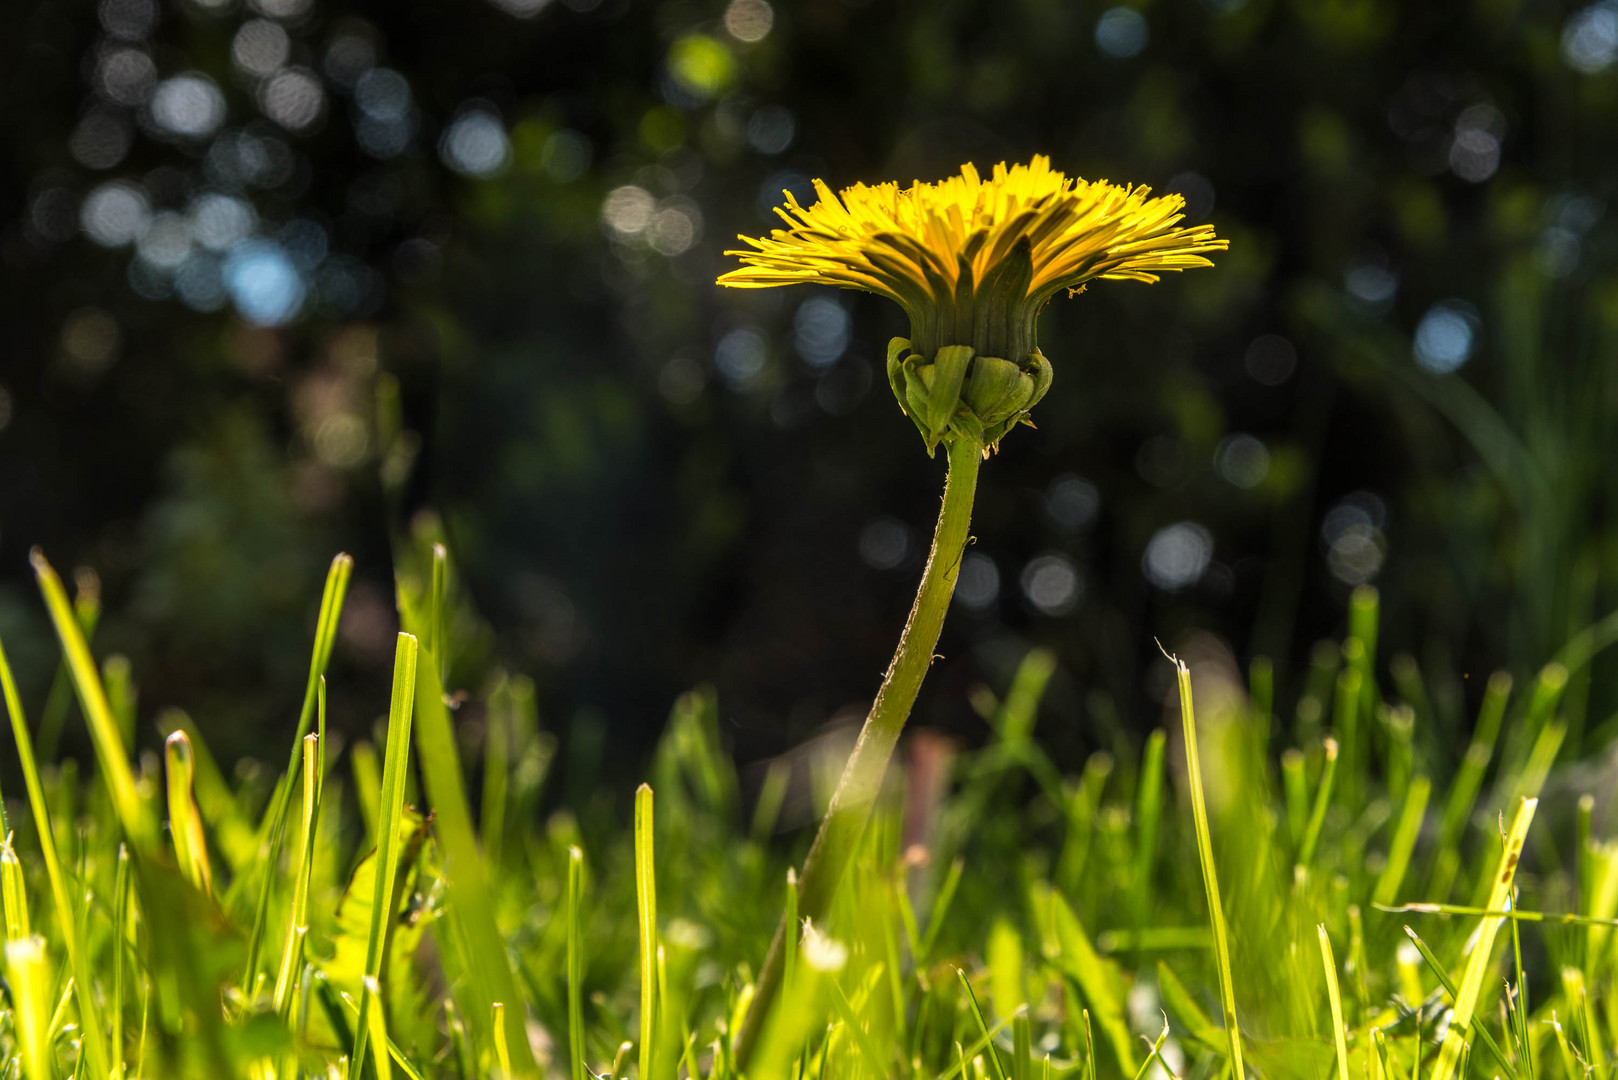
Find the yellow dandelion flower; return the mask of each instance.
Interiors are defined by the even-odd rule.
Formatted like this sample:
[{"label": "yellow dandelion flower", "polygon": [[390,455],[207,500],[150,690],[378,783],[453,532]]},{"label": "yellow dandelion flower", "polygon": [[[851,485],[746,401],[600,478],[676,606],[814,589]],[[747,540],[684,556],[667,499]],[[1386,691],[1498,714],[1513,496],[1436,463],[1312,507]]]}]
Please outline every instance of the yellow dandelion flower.
[{"label": "yellow dandelion flower", "polygon": [[763,238],[739,237],[748,247],[726,253],[741,257],[743,266],[718,278],[720,284],[744,289],[810,282],[868,291],[897,301],[911,317],[913,348],[926,357],[947,344],[971,345],[978,354],[1019,359],[1034,350],[1033,320],[1045,303],[1061,289],[1077,290],[1095,278],[1155,282],[1162,273],[1212,265],[1203,254],[1227,248],[1210,225],[1179,227],[1185,202],[1179,195],[1152,197],[1149,188],[1071,178],[1051,168],[1049,158],[1037,154],[1029,164],[996,165],[987,181],[968,163],[959,174],[935,183],[852,185],[838,194],[816,179],[817,202],[804,208],[790,192],[777,212],[787,225]]}]

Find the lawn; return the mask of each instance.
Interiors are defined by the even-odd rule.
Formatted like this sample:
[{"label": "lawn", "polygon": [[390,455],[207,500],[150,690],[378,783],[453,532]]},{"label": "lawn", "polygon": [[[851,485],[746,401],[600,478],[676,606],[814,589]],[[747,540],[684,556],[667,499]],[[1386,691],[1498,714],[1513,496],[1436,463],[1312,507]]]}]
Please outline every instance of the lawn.
[{"label": "lawn", "polygon": [[[639,791],[607,793],[587,816],[548,808],[554,752],[525,679],[504,675],[481,693],[445,695],[447,557],[439,547],[418,580],[404,574],[392,701],[372,740],[345,745],[327,732],[324,675],[352,566],[335,559],[317,619],[304,710],[287,722],[288,766],[222,772],[184,714],[165,713],[166,754],[131,757],[133,715],[128,673],[94,661],[72,599],[42,556],[34,566],[98,760],[37,762],[26,707],[2,669],[27,801],[7,804],[9,841],[0,862],[6,933],[6,1075],[45,1077],[853,1077],[984,1078],[1190,1076],[1336,1077],[1605,1077],[1614,1047],[1618,847],[1592,834],[1593,798],[1554,766],[1567,728],[1558,710],[1570,667],[1554,662],[1522,686],[1502,672],[1488,679],[1476,717],[1437,716],[1406,657],[1396,692],[1377,684],[1377,593],[1355,592],[1347,638],[1317,652],[1307,680],[1279,695],[1262,660],[1241,681],[1177,666],[1178,716],[1128,751],[1094,754],[1078,776],[1064,776],[1039,747],[1039,703],[1055,661],[1036,649],[1008,685],[973,692],[987,738],[979,750],[957,751],[918,735],[892,771],[827,918],[800,922],[794,867],[806,836],[777,828],[784,802],[802,788],[824,808],[840,760],[781,761],[744,786],[721,738],[720,701],[701,688],[679,698]],[[773,927],[784,911],[795,931],[779,996],[744,1063],[734,1046]],[[1587,635],[1565,658],[1580,666],[1602,641]]]}]

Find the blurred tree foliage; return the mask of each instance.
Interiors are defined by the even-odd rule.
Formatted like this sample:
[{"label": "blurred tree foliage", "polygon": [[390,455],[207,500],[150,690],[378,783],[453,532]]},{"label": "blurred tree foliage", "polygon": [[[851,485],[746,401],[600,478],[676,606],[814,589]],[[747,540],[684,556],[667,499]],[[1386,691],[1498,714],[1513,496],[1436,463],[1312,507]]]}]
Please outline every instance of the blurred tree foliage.
[{"label": "blurred tree foliage", "polygon": [[[1216,271],[1052,303],[1041,340],[1058,373],[1035,430],[1016,433],[988,468],[961,595],[920,710],[923,721],[969,734],[965,687],[1044,641],[1063,658],[1046,736],[1068,754],[1109,743],[1167,687],[1151,638],[1214,630],[1238,657],[1274,656],[1283,690],[1302,681],[1312,641],[1336,630],[1354,583],[1385,587],[1384,655],[1418,653],[1440,718],[1459,723],[1467,688],[1494,665],[1537,666],[1618,601],[1613,513],[1618,310],[1610,204],[1618,175],[1618,5],[1515,0],[1411,5],[1387,0],[1233,0],[1124,4],[1043,0],[372,0],[18,0],[0,7],[0,333],[0,629],[29,640],[27,547],[98,570],[108,599],[99,641],[133,657],[147,707],[183,703],[232,755],[281,738],[296,697],[320,570],[338,546],[360,559],[334,688],[350,725],[376,711],[393,628],[389,545],[423,527],[448,538],[468,593],[508,663],[535,674],[577,760],[631,766],[677,688],[712,679],[744,756],[776,751],[871,692],[897,631],[927,537],[941,463],[926,460],[876,372],[897,316],[879,303],[816,289],[724,294],[712,285],[731,235],[767,229],[782,189],[941,174],[1045,151],[1066,171],[1174,190],[1233,242]],[[1595,727],[1618,705],[1612,686],[1579,683]],[[18,641],[36,691],[50,678],[50,650]]]}]

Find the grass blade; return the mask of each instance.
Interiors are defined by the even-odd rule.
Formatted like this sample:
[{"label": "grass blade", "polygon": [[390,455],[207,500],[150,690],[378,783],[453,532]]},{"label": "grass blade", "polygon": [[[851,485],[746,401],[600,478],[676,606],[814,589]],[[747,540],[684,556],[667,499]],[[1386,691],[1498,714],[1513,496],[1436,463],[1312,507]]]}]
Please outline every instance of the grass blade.
[{"label": "grass blade", "polygon": [[955,973],[966,998],[970,1013],[983,1039],[991,1074],[995,1080],[1008,1080],[997,1049],[993,1044],[988,1025],[975,996],[965,972],[957,968]]},{"label": "grass blade", "polygon": [[[1518,922],[1514,920],[1510,923],[1515,984],[1509,1000],[1511,1016],[1513,1021],[1513,1032],[1528,1080],[1535,1080],[1535,1069],[1533,1059],[1533,1047],[1529,1032],[1529,1011],[1528,986],[1523,973],[1521,941]],[[1513,908],[1517,901],[1515,889],[1513,891],[1512,902]]]},{"label": "grass blade", "polygon": [[915,960],[917,964],[923,963],[930,957],[960,884],[964,868],[964,860],[958,858],[953,860],[935,897]]},{"label": "grass blade", "polygon": [[330,564],[323,588],[309,670],[298,722],[286,768],[275,789],[260,828],[262,873],[256,902],[253,926],[249,936],[242,984],[250,988],[255,985],[268,922],[269,898],[281,860],[285,823],[303,742],[315,718],[321,687],[335,642],[337,629],[353,566],[352,557],[340,552]]},{"label": "grass blade", "polygon": [[1408,868],[1420,830],[1431,789],[1431,781],[1423,775],[1414,778],[1410,783],[1404,805],[1390,844],[1386,863],[1373,891],[1373,903],[1386,905],[1394,900]]},{"label": "grass blade", "polygon": [[[834,979],[831,983],[831,1002],[861,1057],[874,1076],[879,1077],[886,1075],[888,1071],[880,1055],[872,1044],[869,1034],[861,1024],[859,1015],[840,985]],[[1002,1071],[996,1080],[1006,1080]]]},{"label": "grass blade", "polygon": [[5,940],[10,941],[24,940],[32,935],[25,883],[21,863],[12,845],[12,838],[9,832],[4,838],[0,838],[0,902],[4,902]]},{"label": "grass blade", "polygon": [[165,756],[170,830],[178,866],[189,882],[202,893],[211,896],[213,891],[212,874],[201,817],[194,798],[194,758],[190,741],[184,730],[176,730],[166,739]]},{"label": "grass blade", "polygon": [[1339,1080],[1350,1080],[1346,1034],[1337,969],[1331,944],[1325,924],[1317,924],[1317,930],[1331,1012]]},{"label": "grass blade", "polygon": [[[1033,1080],[1032,1035],[1026,1007],[1020,1007],[1013,1019],[1013,1080]],[[1168,1028],[1165,1022],[1165,1035]],[[1137,1071],[1137,1078],[1142,1074]]]},{"label": "grass blade", "polygon": [[490,699],[485,726],[484,743],[483,783],[478,834],[481,838],[486,862],[493,869],[502,866],[510,774],[510,760],[514,728],[509,688],[503,680]]},{"label": "grass blade", "polygon": [[[1458,998],[1457,989],[1437,958],[1426,944],[1414,932],[1410,927],[1405,926],[1405,932],[1436,975],[1441,985],[1454,1001]],[[1476,1034],[1485,1047],[1505,1071],[1507,1076],[1515,1076],[1503,1052],[1484,1026],[1480,1024],[1476,1029]],[[1444,1075],[1435,1071],[1432,1075],[1435,1079]],[[1453,1019],[1450,1030],[1454,1030]]]},{"label": "grass blade", "polygon": [[[1134,1075],[1134,1080],[1144,1080],[1154,1062],[1161,1062],[1161,1052],[1170,1034],[1170,1029],[1166,1013],[1163,1018],[1163,1026],[1155,1041],[1151,1043],[1148,1055]],[[1165,1066],[1162,1071],[1167,1075],[1171,1075]]]},{"label": "grass blade", "polygon": [[[393,922],[392,900],[397,872],[396,850],[400,840],[418,657],[417,638],[401,632],[397,639],[383,780],[377,814],[378,828],[377,859],[358,1021],[349,1065],[356,1074],[363,1066],[368,1039],[383,1031],[380,1003],[375,1003],[387,935]],[[388,1054],[385,1039],[377,1039],[374,1052],[379,1080],[386,1079]]]},{"label": "grass blade", "polygon": [[1125,1009],[1114,988],[1114,980],[1105,961],[1096,953],[1077,918],[1064,898],[1054,891],[1048,891],[1049,909],[1048,924],[1053,927],[1058,951],[1056,960],[1063,970],[1078,986],[1100,1024],[1104,1035],[1114,1051],[1123,1072],[1132,1073],[1138,1065],[1134,1052],[1134,1041],[1128,1027]]},{"label": "grass blade", "polygon": [[[55,761],[61,734],[74,698],[73,680],[65,655],[56,668],[48,696],[41,714],[36,748],[40,759],[47,761]],[[86,567],[75,571],[74,613],[86,641],[92,641],[101,613],[99,577]]]},{"label": "grass blade", "polygon": [[583,873],[584,853],[577,845],[569,848],[567,888],[568,915],[567,964],[567,1002],[570,1069],[571,1080],[586,1080],[585,1043],[582,1007],[584,962],[583,951]]},{"label": "grass blade", "polygon": [[76,614],[59,577],[38,549],[29,553],[36,577],[65,656],[91,734],[99,767],[121,825],[138,852],[151,857],[157,853],[157,828],[145,802],[141,798],[117,722]]},{"label": "grass blade", "polygon": [[[1497,917],[1485,917],[1481,925],[1481,931],[1465,970],[1455,1002],[1455,1012],[1451,1027],[1444,1040],[1434,1074],[1440,1080],[1450,1077],[1459,1063],[1464,1037],[1462,1033],[1472,1026],[1477,1001],[1489,968],[1495,938],[1502,920]],[[1492,909],[1505,908],[1509,902],[1514,875],[1538,802],[1537,798],[1525,798],[1520,803],[1508,834],[1490,893],[1488,907]]]},{"label": "grass blade", "polygon": [[1332,793],[1339,756],[1339,745],[1333,738],[1327,737],[1324,741],[1324,763],[1320,783],[1295,864],[1298,873],[1306,872],[1311,862],[1324,824]]},{"label": "grass blade", "polygon": [[16,1038],[21,1045],[22,1075],[29,1080],[53,1080],[49,1014],[47,1010],[48,978],[44,940],[31,937],[7,942],[5,946],[6,969],[13,1012],[12,1022]]},{"label": "grass blade", "polygon": [[653,792],[649,785],[643,783],[636,791],[634,826],[637,910],[639,931],[640,983],[640,1028],[639,1073],[641,1080],[651,1080],[656,1026],[656,969],[657,935],[653,824]]},{"label": "grass blade", "polygon": [[293,977],[302,965],[302,948],[308,927],[307,920],[309,885],[313,866],[314,842],[320,804],[318,735],[311,733],[303,739],[303,795],[299,845],[295,869],[293,898],[282,956],[275,987],[273,1003],[276,1013],[284,1019],[289,1015]]},{"label": "grass blade", "polygon": [[10,719],[49,884],[58,926],[67,953],[76,991],[83,1034],[83,1053],[89,1070],[96,1076],[107,1076],[108,1060],[99,1007],[93,992],[94,979],[85,945],[78,931],[78,923],[56,847],[51,819],[30,736],[11,669],[4,648],[0,644],[0,688]]},{"label": "grass blade", "polygon": [[1166,734],[1161,728],[1152,732],[1146,743],[1140,768],[1136,802],[1137,846],[1133,877],[1137,920],[1142,919],[1152,910],[1152,868],[1157,857],[1158,835],[1161,810]]},{"label": "grass blade", "polygon": [[492,1030],[499,1080],[509,1080],[513,1075],[509,1046],[506,1034],[506,1019],[504,1002],[494,1002],[491,1007],[492,1015],[491,1031]]},{"label": "grass blade", "polygon": [[[467,997],[460,1012],[475,1036],[481,1032],[481,1051],[492,1050],[492,1033],[480,1030],[493,1019],[495,1001],[512,1004],[502,1012],[508,1048],[518,1075],[528,1075],[536,1069],[526,1032],[524,1011],[504,939],[497,922],[486,862],[477,840],[460,757],[441,675],[444,626],[433,627],[431,610],[423,611],[401,591],[399,609],[405,628],[421,636],[437,633],[439,650],[428,650],[416,668],[415,733],[418,760],[427,800],[435,816],[435,834],[444,853],[450,913],[464,940],[470,968],[478,974],[459,988]],[[442,574],[445,555],[441,545],[434,545],[434,574]]]},{"label": "grass blade", "polygon": [[783,986],[792,986],[799,948],[799,898],[796,872],[795,868],[789,868],[787,872],[784,925],[786,929],[787,937],[783,965]]},{"label": "grass blade", "polygon": [[1230,1052],[1232,1076],[1239,1078],[1245,1077],[1240,1032],[1236,1010],[1228,940],[1212,847],[1201,775],[1189,668],[1183,661],[1170,657],[1177,669],[1188,777],[1196,837],[1213,934],[1223,1016]]}]

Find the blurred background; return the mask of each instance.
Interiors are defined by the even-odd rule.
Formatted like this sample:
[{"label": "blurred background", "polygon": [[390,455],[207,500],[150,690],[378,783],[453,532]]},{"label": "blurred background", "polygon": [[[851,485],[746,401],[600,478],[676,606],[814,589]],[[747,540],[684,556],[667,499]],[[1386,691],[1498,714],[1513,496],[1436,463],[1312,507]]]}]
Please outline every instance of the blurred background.
[{"label": "blurred background", "polygon": [[[1053,391],[984,471],[972,547],[918,721],[970,741],[980,736],[969,687],[1001,683],[1030,644],[1050,645],[1060,664],[1039,733],[1069,763],[1156,724],[1168,678],[1154,642],[1211,641],[1238,665],[1271,656],[1283,705],[1307,679],[1314,642],[1340,630],[1355,585],[1383,590],[1382,661],[1408,682],[1419,666],[1433,724],[1459,727],[1491,669],[1532,670],[1618,603],[1617,426],[1618,4],[1520,0],[1404,4],[1391,0],[982,0],[11,0],[0,12],[0,627],[33,704],[44,698],[56,661],[26,560],[31,546],[100,578],[99,651],[131,658],[147,742],[159,707],[187,708],[221,757],[281,752],[295,721],[324,566],[338,549],[358,559],[333,678],[334,722],[361,730],[386,708],[394,563],[424,537],[449,543],[461,601],[455,683],[476,688],[497,665],[532,675],[575,776],[636,774],[677,692],[711,681],[737,755],[754,762],[862,710],[889,658],[920,572],[943,474],[891,399],[880,366],[901,314],[875,298],[820,289],[717,290],[734,235],[768,230],[783,189],[939,176],[1044,152],[1064,171],[1178,192],[1232,244],[1216,267],[1148,286],[1105,282],[1047,309],[1040,342],[1057,369]],[[1618,687],[1598,670],[1570,687],[1587,746],[1618,707]]]}]

